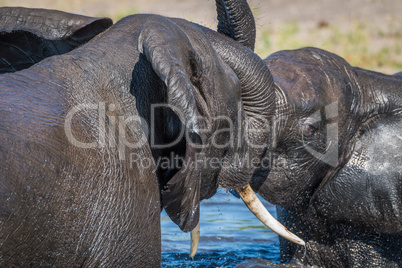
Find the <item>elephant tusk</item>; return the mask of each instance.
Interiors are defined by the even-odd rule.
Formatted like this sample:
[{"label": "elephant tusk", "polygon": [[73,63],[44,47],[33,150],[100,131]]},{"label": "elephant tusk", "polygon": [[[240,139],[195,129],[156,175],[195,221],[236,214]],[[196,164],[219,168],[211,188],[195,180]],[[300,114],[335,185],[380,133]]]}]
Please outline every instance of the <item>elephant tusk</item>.
[{"label": "elephant tusk", "polygon": [[292,233],[272,216],[266,209],[258,198],[255,193],[250,186],[251,185],[247,185],[243,187],[239,187],[235,189],[243,201],[253,214],[263,223],[274,232],[283,237],[295,243],[300,245],[305,246],[305,242],[297,236]]},{"label": "elephant tusk", "polygon": [[196,254],[198,247],[200,235],[200,228],[199,221],[195,228],[191,231],[191,242],[190,257],[193,258]]}]

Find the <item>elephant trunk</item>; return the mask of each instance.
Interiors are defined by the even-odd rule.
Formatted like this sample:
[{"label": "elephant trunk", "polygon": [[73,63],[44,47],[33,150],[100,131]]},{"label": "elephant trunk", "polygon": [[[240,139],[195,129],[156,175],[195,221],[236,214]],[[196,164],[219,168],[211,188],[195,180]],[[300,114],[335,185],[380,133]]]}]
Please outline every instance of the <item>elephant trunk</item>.
[{"label": "elephant trunk", "polygon": [[[243,126],[239,126],[245,137],[236,137],[242,140],[246,139],[245,144],[234,149],[234,153],[240,153],[253,160],[253,163],[259,165],[255,158],[261,159],[266,151],[268,142],[270,137],[270,124],[275,111],[275,95],[273,78],[265,62],[257,55],[242,45],[229,39],[218,36],[216,32],[208,31],[207,35],[218,55],[227,63],[237,76],[241,85],[241,93],[243,117]],[[231,167],[227,170],[221,172],[222,176],[237,176],[240,178],[231,181],[234,185],[227,185],[221,184],[221,186],[228,188],[236,188],[245,185],[250,179],[256,167],[244,167],[244,162],[238,167]]]},{"label": "elephant trunk", "polygon": [[256,32],[255,21],[253,15],[249,6],[246,0],[239,1],[233,0],[216,0],[217,13],[218,23],[218,32],[223,34],[237,41],[252,50],[254,50],[255,44]]},{"label": "elephant trunk", "polygon": [[242,92],[242,101],[246,115],[256,119],[265,120],[270,120],[274,114],[275,108],[275,94],[273,78],[269,69],[265,62],[257,55],[236,42],[231,42],[230,46],[227,45],[228,39],[217,38],[216,36],[211,36],[214,32],[209,32],[210,39],[214,49],[220,56],[232,69],[236,74],[241,84]]}]

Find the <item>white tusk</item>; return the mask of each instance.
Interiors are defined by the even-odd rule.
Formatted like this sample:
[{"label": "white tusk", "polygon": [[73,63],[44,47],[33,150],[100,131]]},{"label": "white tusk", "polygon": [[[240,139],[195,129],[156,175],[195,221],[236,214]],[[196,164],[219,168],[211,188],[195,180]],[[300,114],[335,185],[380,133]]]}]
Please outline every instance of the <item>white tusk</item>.
[{"label": "white tusk", "polygon": [[247,185],[243,187],[239,187],[235,189],[243,201],[253,214],[263,223],[274,232],[283,237],[295,243],[300,245],[305,246],[305,242],[297,236],[292,233],[272,216],[266,209],[256,195],[250,186],[251,185]]},{"label": "white tusk", "polygon": [[190,257],[193,258],[196,254],[198,247],[200,234],[200,230],[199,221],[195,228],[191,231],[191,242]]}]

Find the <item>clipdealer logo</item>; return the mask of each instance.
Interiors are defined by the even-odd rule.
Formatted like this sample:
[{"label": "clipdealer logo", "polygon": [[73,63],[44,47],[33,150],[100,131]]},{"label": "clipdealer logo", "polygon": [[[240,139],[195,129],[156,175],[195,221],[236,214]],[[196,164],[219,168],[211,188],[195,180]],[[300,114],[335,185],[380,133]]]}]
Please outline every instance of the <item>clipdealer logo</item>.
[{"label": "clipdealer logo", "polygon": [[[312,148],[306,143],[303,138],[303,144],[306,150],[312,155],[316,158],[334,167],[338,166],[339,162],[338,151],[338,145],[339,141],[338,132],[338,124],[335,120],[332,124],[331,122],[338,117],[338,102],[335,102],[325,106],[325,122],[330,122],[326,124],[326,148],[324,153],[319,152]],[[320,109],[311,116],[317,121],[315,122],[323,121],[322,115]]]},{"label": "clipdealer logo", "polygon": [[[65,133],[69,142],[73,145],[80,148],[103,148],[106,146],[110,148],[118,148],[119,156],[119,160],[126,160],[126,148],[141,148],[144,146],[149,146],[154,149],[161,149],[170,148],[176,145],[185,137],[187,141],[191,141],[194,133],[187,131],[183,123],[181,129],[176,132],[174,140],[166,144],[157,144],[155,136],[159,134],[155,132],[157,119],[156,114],[156,109],[169,109],[177,115],[181,122],[185,122],[183,113],[177,108],[167,104],[151,104],[150,118],[149,122],[137,114],[133,115],[121,115],[117,105],[113,104],[106,105],[105,101],[98,104],[90,103],[76,105],[68,111],[64,124]],[[264,148],[267,144],[255,144],[247,138],[250,133],[265,131],[269,131],[269,122],[261,121],[264,128],[245,128],[241,120],[244,120],[244,112],[240,109],[242,104],[239,104],[239,113],[234,120],[226,116],[219,115],[214,118],[199,117],[195,118],[195,122],[186,122],[196,127],[196,134],[206,134],[209,140],[207,144],[200,144],[196,142],[190,142],[190,145],[195,148],[202,149],[206,146],[210,146],[217,149],[228,148],[241,147],[244,141],[248,147],[257,148]],[[81,138],[80,134],[85,132],[75,126],[74,122],[83,122],[90,130],[85,130],[88,132]],[[219,126],[218,130],[213,128]],[[202,127],[197,123],[202,123]],[[83,141],[89,139],[91,141]]]},{"label": "clipdealer logo", "polygon": [[[180,119],[185,118],[178,109],[167,104],[153,104],[151,107],[151,114],[150,127],[145,119],[138,115],[108,115],[107,112],[113,112],[117,111],[117,106],[112,103],[107,106],[105,102],[101,102],[97,104],[92,103],[80,104],[73,107],[68,111],[64,124],[65,133],[68,140],[74,146],[85,149],[90,148],[103,148],[106,146],[118,149],[119,159],[123,161],[126,160],[126,148],[140,148],[151,145],[151,148],[162,149],[171,147],[180,142],[185,135],[189,135],[183,125],[176,139],[167,144],[157,144],[155,141],[155,135],[153,130],[155,127],[155,109],[167,108],[173,110]],[[334,167],[338,165],[338,125],[334,119],[338,117],[338,101],[325,106],[325,117],[323,120],[321,111],[316,111],[312,116],[317,122],[324,120],[329,123],[326,124],[326,148],[325,152],[319,152],[313,148],[303,139],[303,145],[310,154],[324,162]],[[92,120],[96,129],[96,133],[92,133],[94,141],[88,142],[81,141],[73,135],[73,120],[81,117],[86,117],[97,118],[97,120]],[[234,123],[231,118],[220,116],[213,120],[225,120],[228,126],[225,130],[230,136],[227,143],[222,145],[217,143],[211,144],[216,148],[221,148],[227,146],[235,146],[233,138],[234,131]],[[246,138],[248,148],[259,148],[266,145],[255,145]],[[270,127],[266,121],[263,131],[269,131]],[[208,126],[205,132],[210,132],[212,126]],[[129,158],[131,162],[135,159],[135,154]],[[274,165],[271,162],[276,160],[268,160],[270,166]],[[247,137],[245,133],[237,133],[238,136],[243,135]],[[213,135],[223,131],[218,129]],[[211,163],[211,160],[203,162]],[[201,118],[200,120],[208,121],[205,119]],[[236,131],[243,131],[242,128]],[[253,129],[248,129],[248,131],[253,131]],[[130,140],[128,135],[132,136]],[[191,140],[187,136],[187,140]]]}]

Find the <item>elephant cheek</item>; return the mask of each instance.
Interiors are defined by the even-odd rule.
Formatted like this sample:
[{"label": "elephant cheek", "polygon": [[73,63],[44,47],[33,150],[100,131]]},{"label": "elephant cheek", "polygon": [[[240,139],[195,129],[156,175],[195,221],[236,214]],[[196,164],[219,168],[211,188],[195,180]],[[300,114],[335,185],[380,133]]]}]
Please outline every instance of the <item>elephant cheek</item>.
[{"label": "elephant cheek", "polygon": [[283,190],[282,188],[273,186],[273,184],[267,183],[263,183],[262,185],[256,186],[256,184],[252,183],[251,185],[254,190],[258,193],[266,200],[271,203],[275,205],[290,205],[292,204],[292,200],[291,195],[288,190]]},{"label": "elephant cheek", "polygon": [[304,180],[297,178],[293,179],[286,175],[285,175],[283,171],[273,167],[266,178],[259,177],[252,180],[250,184],[254,190],[262,196],[266,200],[271,203],[275,205],[282,205],[286,206],[301,203],[305,200],[308,192],[305,188],[308,183],[302,183]]},{"label": "elephant cheek", "polygon": [[249,168],[245,168],[235,163],[225,163],[225,161],[224,160],[222,169],[219,175],[218,180],[219,186],[220,186],[227,189],[233,189],[247,185],[250,182],[253,175],[254,170]]}]

